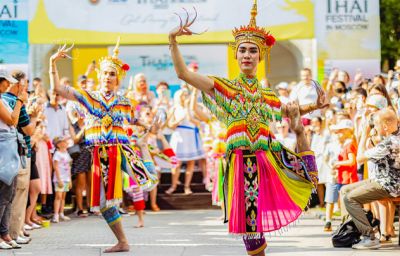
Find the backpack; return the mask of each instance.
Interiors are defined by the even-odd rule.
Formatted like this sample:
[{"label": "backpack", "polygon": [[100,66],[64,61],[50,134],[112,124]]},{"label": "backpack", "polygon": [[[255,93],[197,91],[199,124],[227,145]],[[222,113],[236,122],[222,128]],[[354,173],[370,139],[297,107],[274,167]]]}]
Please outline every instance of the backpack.
[{"label": "backpack", "polygon": [[[339,248],[350,248],[355,244],[361,241],[360,236],[361,238],[361,234],[360,232],[357,228],[353,220],[349,218],[343,222],[332,235],[332,243],[334,247]],[[374,227],[379,226],[379,220],[373,218],[373,215],[371,211],[369,211],[365,213],[367,218],[373,228]]]}]

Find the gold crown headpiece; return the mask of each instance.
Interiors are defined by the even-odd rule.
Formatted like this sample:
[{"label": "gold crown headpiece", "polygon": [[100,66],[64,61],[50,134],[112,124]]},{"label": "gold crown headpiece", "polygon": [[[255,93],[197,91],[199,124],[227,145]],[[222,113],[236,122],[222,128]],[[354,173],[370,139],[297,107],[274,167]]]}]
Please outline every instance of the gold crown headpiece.
[{"label": "gold crown headpiece", "polygon": [[257,45],[260,51],[260,60],[264,60],[265,54],[268,54],[268,63],[269,61],[269,52],[271,48],[275,42],[275,38],[268,32],[262,27],[258,27],[256,23],[257,9],[257,0],[254,0],[253,6],[251,12],[251,16],[250,23],[246,26],[242,26],[233,30],[232,33],[236,41],[231,45],[235,51],[235,59],[238,48],[241,43],[253,43]]},{"label": "gold crown headpiece", "polygon": [[118,58],[120,41],[120,37],[119,36],[115,47],[113,51],[113,55],[100,58],[99,63],[100,67],[100,71],[101,71],[108,67],[112,67],[112,68],[116,69],[118,78],[120,83],[122,79],[126,76],[126,73],[130,68],[128,64],[124,63]]}]

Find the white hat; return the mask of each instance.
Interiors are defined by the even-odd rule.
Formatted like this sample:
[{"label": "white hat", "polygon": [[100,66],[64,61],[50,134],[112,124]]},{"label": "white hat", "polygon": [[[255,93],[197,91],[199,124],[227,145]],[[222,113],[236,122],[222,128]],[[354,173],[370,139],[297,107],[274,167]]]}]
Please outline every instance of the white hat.
[{"label": "white hat", "polygon": [[288,90],[289,84],[286,82],[280,82],[276,87],[276,89],[281,89]]},{"label": "white hat", "polygon": [[18,80],[12,77],[7,71],[8,70],[2,69],[0,69],[0,78],[5,78],[7,80],[11,83],[14,83],[12,84],[18,83]]},{"label": "white hat", "polygon": [[366,101],[366,105],[372,106],[375,107],[380,110],[386,108],[388,105],[387,99],[383,96],[379,94],[369,95]]},{"label": "white hat", "polygon": [[342,119],[344,120],[340,120],[338,124],[330,126],[331,130],[335,130],[348,129],[352,129],[354,128],[353,123],[350,119]]}]

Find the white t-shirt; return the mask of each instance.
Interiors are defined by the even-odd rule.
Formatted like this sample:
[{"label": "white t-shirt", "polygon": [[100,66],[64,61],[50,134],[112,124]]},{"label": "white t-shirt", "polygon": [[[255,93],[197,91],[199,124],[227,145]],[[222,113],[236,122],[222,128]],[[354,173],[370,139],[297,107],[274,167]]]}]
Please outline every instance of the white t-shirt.
[{"label": "white t-shirt", "polygon": [[69,126],[67,114],[65,108],[60,106],[56,109],[55,109],[49,105],[44,109],[44,116],[45,114],[47,123],[47,127],[46,131],[52,141],[55,137],[60,137],[65,136],[69,134]]},{"label": "white t-shirt", "polygon": [[[69,152],[63,152],[57,151],[54,153],[53,160],[58,162],[58,167],[60,175],[61,180],[64,182],[70,182],[71,180],[71,165],[72,159],[68,153]],[[54,172],[53,181],[54,182],[58,182],[58,180],[56,175]]]},{"label": "white t-shirt", "polygon": [[[299,82],[292,90],[290,94],[290,100],[293,101],[298,100],[300,105],[306,105],[316,103],[318,98],[318,94],[315,88],[311,85],[307,85],[302,82]],[[320,110],[316,110],[312,112],[303,116],[305,118],[311,119],[315,117],[319,117],[322,115],[321,114]]]},{"label": "white t-shirt", "polygon": [[286,104],[289,102],[290,102],[290,98],[285,96],[280,96],[278,97],[281,102],[281,103]]},{"label": "white t-shirt", "polygon": [[290,133],[285,138],[280,134],[279,133],[275,135],[277,140],[281,143],[286,147],[293,151],[295,151],[297,142],[296,134]]}]

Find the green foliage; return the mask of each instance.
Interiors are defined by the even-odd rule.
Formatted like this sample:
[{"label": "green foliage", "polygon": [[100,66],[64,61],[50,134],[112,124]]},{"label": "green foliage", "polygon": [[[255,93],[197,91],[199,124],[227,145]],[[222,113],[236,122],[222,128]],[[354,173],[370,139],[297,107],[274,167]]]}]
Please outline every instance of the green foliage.
[{"label": "green foliage", "polygon": [[400,0],[380,0],[380,18],[381,22],[380,26],[381,34],[381,53],[382,61],[388,60],[390,67],[393,67],[396,60],[400,58]]}]

